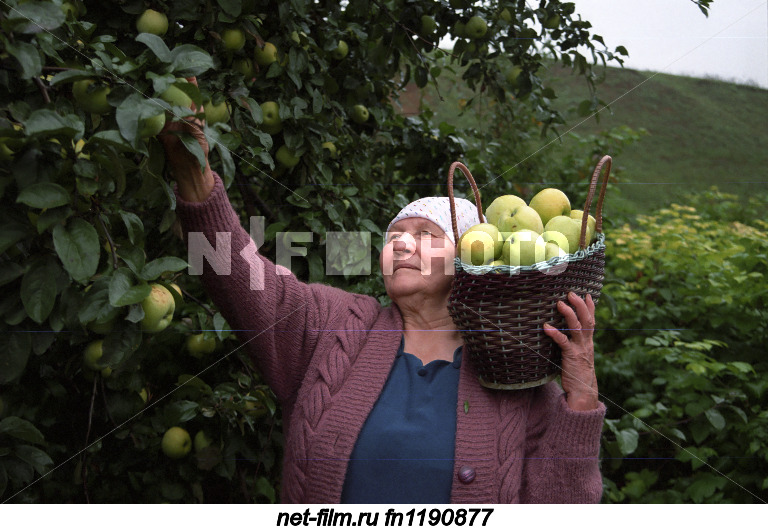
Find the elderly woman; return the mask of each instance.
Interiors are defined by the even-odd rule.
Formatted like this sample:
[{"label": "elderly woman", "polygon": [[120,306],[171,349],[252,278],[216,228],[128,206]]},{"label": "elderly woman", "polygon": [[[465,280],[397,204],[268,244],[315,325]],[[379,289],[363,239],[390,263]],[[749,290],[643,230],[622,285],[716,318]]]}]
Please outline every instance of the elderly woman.
[{"label": "elderly woman", "polygon": [[[408,205],[390,222],[379,264],[391,306],[383,307],[375,298],[316,283],[308,284],[261,255],[231,206],[221,179],[206,166],[204,171],[171,132],[189,129],[208,153],[205,137],[195,127],[174,123],[162,138],[173,178],[177,181],[177,212],[186,241],[190,232],[199,232],[215,247],[218,233],[231,233],[231,274],[219,274],[205,261],[200,280],[239,337],[283,406],[285,442],[281,501],[296,503],[474,503],[599,502],[603,488],[597,459],[605,407],[598,399],[593,360],[594,303],[573,295],[559,306],[571,331],[570,339],[553,327],[542,329],[562,347],[562,387],[554,382],[517,392],[483,389],[471,362],[462,357],[462,339],[447,310],[455,249],[447,198],[425,198]],[[474,206],[466,200],[457,200],[460,233],[472,225]],[[263,277],[256,286],[251,282],[255,269]]]}]

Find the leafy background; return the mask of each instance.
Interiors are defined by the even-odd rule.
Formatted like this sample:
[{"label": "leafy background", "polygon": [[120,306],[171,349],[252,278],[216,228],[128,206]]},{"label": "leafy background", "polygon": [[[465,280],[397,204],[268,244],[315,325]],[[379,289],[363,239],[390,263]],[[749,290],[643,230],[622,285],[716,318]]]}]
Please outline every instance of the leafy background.
[{"label": "leafy background", "polygon": [[[514,192],[527,199],[544,186],[561,187],[577,204],[584,201],[588,174],[603,153],[616,159],[607,202],[608,267],[596,341],[601,391],[608,408],[602,451],[606,502],[761,502],[766,500],[766,251],[765,194],[736,195],[712,188],[665,203],[635,200],[625,185],[649,176],[621,158],[651,143],[655,125],[648,120],[597,123],[558,138],[578,118],[583,119],[611,100],[600,90],[628,50],[609,48],[571,2],[384,0],[336,2],[241,0],[112,1],[6,0],[0,7],[0,352],[0,498],[10,502],[275,502],[280,490],[281,410],[248,358],[237,353],[238,338],[188,270],[162,148],[155,137],[141,138],[142,120],[167,110],[177,120],[192,112],[158,97],[174,82],[197,103],[230,103],[231,118],[205,129],[213,146],[211,159],[247,229],[252,215],[265,217],[264,253],[272,259],[289,242],[278,233],[310,231],[315,235],[307,257],[292,259],[293,271],[304,280],[324,282],[386,300],[379,275],[357,276],[368,264],[376,271],[383,222],[414,197],[442,193],[450,162],[464,160],[483,187],[483,198]],[[174,323],[160,334],[141,332],[142,304],[153,282],[176,287]],[[374,235],[371,259],[353,247],[334,257],[340,275],[326,275],[322,258],[329,231],[365,231]],[[166,457],[159,446],[165,430],[177,425],[212,442],[177,461]],[[110,89],[105,114],[85,112],[71,91],[84,78]],[[172,25],[163,38],[137,33],[134,20],[148,7],[166,13]],[[477,14],[488,21],[489,31],[481,40],[461,37],[461,25]],[[269,133],[260,105],[268,100],[279,103],[282,131]],[[233,52],[222,45],[221,33],[235,26],[246,33],[246,47]],[[278,60],[265,67],[253,66],[254,51],[268,41],[278,48]],[[105,351],[95,372],[83,365],[83,349],[101,339]],[[204,334],[216,337],[214,353],[196,352],[187,339]],[[290,169],[275,160],[283,144],[301,159]],[[453,51],[437,50],[434,43],[448,33],[459,38]],[[371,117],[362,124],[351,119],[354,105],[366,105]],[[765,113],[765,91],[754,91],[753,114]],[[435,17],[434,34],[421,28],[422,14]],[[340,60],[332,54],[343,39],[350,53]],[[195,75],[199,89],[176,79]]]}]

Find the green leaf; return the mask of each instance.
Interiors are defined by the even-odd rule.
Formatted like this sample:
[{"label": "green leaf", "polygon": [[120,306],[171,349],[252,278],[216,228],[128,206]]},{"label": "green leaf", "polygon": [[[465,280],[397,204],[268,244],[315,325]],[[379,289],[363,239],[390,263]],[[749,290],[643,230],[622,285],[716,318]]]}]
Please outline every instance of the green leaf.
[{"label": "green leaf", "polygon": [[76,114],[69,113],[62,116],[52,110],[46,109],[41,109],[33,111],[24,124],[25,133],[29,136],[42,135],[63,135],[70,138],[74,138],[81,137],[84,133],[84,124]]},{"label": "green leaf", "polygon": [[127,324],[123,322],[122,324],[117,324],[111,332],[104,337],[103,350],[103,355],[99,362],[105,366],[116,367],[129,359],[136,350],[140,347],[142,340],[142,333],[139,327],[134,324]]},{"label": "green leaf", "polygon": [[718,488],[722,488],[726,481],[725,477],[709,474],[700,474],[687,489],[689,495],[695,503],[701,503],[706,499],[712,496]]},{"label": "green leaf", "polygon": [[222,8],[222,10],[232,17],[236,17],[240,16],[242,8],[242,0],[217,0],[218,5]]},{"label": "green leaf", "polygon": [[32,341],[30,333],[22,331],[7,331],[0,334],[0,384],[10,383],[18,378],[25,370],[32,346]]},{"label": "green leaf", "polygon": [[205,154],[199,142],[195,138],[188,134],[182,134],[178,136],[182,143],[188,151],[194,155],[200,165],[201,169],[205,168],[206,160]]},{"label": "green leaf", "polygon": [[49,2],[37,1],[32,0],[21,4],[8,11],[7,16],[9,21],[14,23],[14,31],[29,34],[34,34],[53,30],[61,26],[66,20],[63,10],[62,10]]},{"label": "green leaf", "polygon": [[57,293],[56,279],[59,271],[54,263],[48,259],[41,259],[33,263],[22,279],[20,293],[22,302],[28,316],[37,323],[41,323],[46,320],[54,306]]},{"label": "green leaf", "polygon": [[119,213],[126,228],[130,242],[135,245],[139,245],[142,240],[143,242],[144,234],[144,227],[142,222],[138,215],[124,211],[120,211]]},{"label": "green leaf", "polygon": [[3,286],[15,280],[19,277],[23,275],[24,271],[23,267],[14,262],[2,262],[0,265],[0,286]]},{"label": "green leaf", "polygon": [[69,83],[81,80],[93,78],[93,73],[86,70],[74,69],[70,69],[58,73],[51,79],[49,85],[54,86],[63,83]]},{"label": "green leaf", "polygon": [[718,410],[713,407],[705,412],[705,415],[714,428],[721,431],[726,425],[726,420]]},{"label": "green leaf", "polygon": [[134,38],[138,42],[145,44],[155,55],[161,62],[166,63],[171,62],[172,58],[171,52],[161,37],[148,33],[141,33]]},{"label": "green leaf", "polygon": [[105,145],[115,147],[122,151],[133,150],[132,144],[123,137],[120,131],[113,129],[99,132],[92,135],[89,142],[103,143]]},{"label": "green leaf", "polygon": [[9,248],[29,235],[31,230],[28,224],[22,222],[17,218],[13,216],[8,212],[0,209],[0,253],[4,253]]},{"label": "green leaf", "polygon": [[170,64],[170,71],[179,76],[188,77],[201,75],[214,67],[213,61],[210,55],[202,49],[196,46],[189,44],[183,44],[175,48],[171,51]]},{"label": "green leaf", "polygon": [[75,281],[84,282],[96,273],[99,261],[100,251],[99,238],[96,229],[86,221],[79,218],[73,218],[65,227],[60,224],[56,225],[53,231],[53,240],[56,251],[65,269]]},{"label": "green leaf", "polygon": [[17,42],[12,44],[10,43],[5,47],[8,53],[17,59],[21,67],[21,78],[28,79],[38,77],[42,71],[42,63],[39,49],[30,43],[22,42]]},{"label": "green leaf", "polygon": [[638,445],[639,433],[634,429],[625,429],[618,432],[616,436],[619,448],[623,456],[629,455],[635,451]]},{"label": "green leaf", "polygon": [[0,435],[5,434],[23,441],[41,445],[45,443],[43,435],[33,424],[26,420],[13,416],[0,420]]},{"label": "green leaf", "polygon": [[124,268],[120,268],[115,273],[110,280],[109,289],[109,298],[111,306],[120,307],[140,302],[150,294],[152,288],[146,284],[134,285],[132,275],[130,271]]},{"label": "green leaf", "polygon": [[47,471],[47,466],[53,465],[53,461],[47,453],[36,447],[28,445],[19,445],[14,448],[14,454],[21,460],[25,462],[34,468],[36,472],[42,475]]},{"label": "green leaf", "polygon": [[199,406],[196,402],[187,400],[181,400],[166,406],[164,410],[164,420],[167,425],[171,426],[191,420],[196,417]]},{"label": "green leaf", "polygon": [[255,487],[256,493],[265,497],[273,504],[276,502],[276,493],[273,485],[269,481],[266,477],[260,476],[255,483]]},{"label": "green leaf", "polygon": [[171,257],[161,257],[146,264],[139,275],[143,279],[148,281],[157,279],[162,273],[182,271],[188,267],[188,263],[181,258],[169,256]]},{"label": "green leaf", "polygon": [[24,188],[19,194],[16,201],[18,203],[22,203],[31,207],[42,209],[46,209],[69,204],[70,200],[70,196],[65,188],[55,183],[49,182],[42,182],[30,185]]}]

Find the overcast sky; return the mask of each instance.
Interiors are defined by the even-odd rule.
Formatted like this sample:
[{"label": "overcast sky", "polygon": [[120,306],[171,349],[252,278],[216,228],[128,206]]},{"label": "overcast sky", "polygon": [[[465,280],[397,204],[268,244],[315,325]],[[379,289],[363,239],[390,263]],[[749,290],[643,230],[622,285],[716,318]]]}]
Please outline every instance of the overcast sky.
[{"label": "overcast sky", "polygon": [[753,84],[768,88],[768,0],[714,0],[707,18],[691,0],[575,0],[576,12],[593,24],[592,32],[602,36],[610,50],[621,44],[627,48],[629,55],[624,64],[626,68],[697,77],[713,76],[728,81]]}]

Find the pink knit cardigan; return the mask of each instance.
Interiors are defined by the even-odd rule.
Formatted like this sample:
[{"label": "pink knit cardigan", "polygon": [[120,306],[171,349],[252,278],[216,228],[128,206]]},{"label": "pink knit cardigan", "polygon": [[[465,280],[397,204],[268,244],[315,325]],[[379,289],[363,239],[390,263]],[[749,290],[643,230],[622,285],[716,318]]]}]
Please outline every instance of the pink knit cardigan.
[{"label": "pink knit cardigan", "polygon": [[[293,503],[339,503],[349,459],[361,428],[381,392],[394,361],[403,330],[403,319],[396,305],[384,307],[373,297],[350,293],[319,283],[306,284],[256,252],[256,247],[231,205],[220,177],[215,175],[215,187],[207,200],[201,203],[185,202],[177,193],[177,210],[186,242],[190,232],[201,233],[212,247],[221,249],[231,235],[231,271],[226,273],[226,258],[213,266],[204,260],[201,279],[210,297],[240,337],[280,401],[284,416],[285,446],[281,501]],[[468,356],[462,361],[458,391],[454,481],[451,494],[452,503],[592,503],[601,501],[602,485],[598,456],[605,406],[601,403],[595,411],[573,411],[567,406],[562,389],[554,381],[534,389],[518,391],[487,390],[480,385]]]}]

